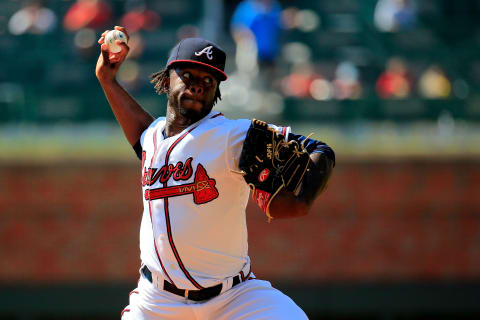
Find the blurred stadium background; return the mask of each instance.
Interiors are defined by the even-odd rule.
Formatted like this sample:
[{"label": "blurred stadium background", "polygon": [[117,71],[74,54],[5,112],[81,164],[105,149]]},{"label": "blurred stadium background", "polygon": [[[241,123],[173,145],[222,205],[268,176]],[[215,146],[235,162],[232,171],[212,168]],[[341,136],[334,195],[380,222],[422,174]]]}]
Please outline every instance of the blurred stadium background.
[{"label": "blurred stadium background", "polygon": [[[197,35],[213,39],[228,52],[227,72],[231,78],[221,86],[223,100],[215,107],[229,117],[254,117],[275,123],[292,125],[293,130],[328,142],[337,152],[337,167],[327,192],[317,201],[309,217],[266,224],[263,214],[251,204],[248,209],[250,248],[255,274],[270,281],[297,301],[313,319],[480,319],[480,59],[478,55],[480,40],[480,0],[305,0],[279,1],[272,15],[262,13],[251,30],[238,28],[241,14],[234,16],[240,1],[195,0],[56,0],[34,1],[0,0],[0,319],[117,319],[138,279],[138,233],[141,213],[139,164],[117,125],[93,73],[99,50],[96,41],[105,29],[124,24],[130,31],[132,51],[119,74],[120,81],[144,107],[157,116],[164,115],[165,98],[155,95],[148,76],[163,67],[170,49],[181,37]],[[262,46],[278,32],[278,40],[272,43],[275,55],[262,55]],[[266,28],[272,19],[282,27],[274,30]],[[252,36],[261,29],[263,40],[257,43]]]}]

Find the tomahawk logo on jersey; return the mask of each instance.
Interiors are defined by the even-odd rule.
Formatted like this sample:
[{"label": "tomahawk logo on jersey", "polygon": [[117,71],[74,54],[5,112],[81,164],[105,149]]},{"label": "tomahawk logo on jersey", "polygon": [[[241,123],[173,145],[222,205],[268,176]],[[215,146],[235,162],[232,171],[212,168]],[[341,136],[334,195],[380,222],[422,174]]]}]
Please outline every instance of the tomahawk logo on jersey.
[{"label": "tomahawk logo on jersey", "polygon": [[[153,200],[170,197],[180,196],[188,194],[193,194],[194,204],[202,204],[210,201],[214,199],[218,196],[218,191],[215,187],[215,179],[211,179],[202,165],[198,163],[196,171],[194,182],[192,183],[168,187],[149,189],[145,190],[145,200]],[[173,174],[173,180],[187,180],[190,176],[186,177],[178,176],[178,179]],[[171,174],[166,177],[165,179],[163,175],[160,181],[161,183],[165,183]],[[156,179],[154,179],[149,181],[150,185],[155,183]],[[190,166],[189,172],[191,172],[191,168]]]}]

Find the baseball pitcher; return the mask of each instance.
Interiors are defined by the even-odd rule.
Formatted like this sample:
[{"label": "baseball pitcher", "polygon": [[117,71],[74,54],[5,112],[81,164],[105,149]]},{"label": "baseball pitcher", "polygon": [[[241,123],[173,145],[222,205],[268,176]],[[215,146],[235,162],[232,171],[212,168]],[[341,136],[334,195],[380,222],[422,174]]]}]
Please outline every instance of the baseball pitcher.
[{"label": "baseball pitcher", "polygon": [[[212,108],[221,98],[219,83],[228,79],[224,70],[226,53],[213,42],[199,38],[185,38],[173,48],[164,68],[151,76],[157,94],[167,94],[166,116],[155,119],[138,104],[116,80],[116,74],[130,49],[124,41],[116,40],[121,52],[111,52],[105,40],[108,29],[100,39],[101,51],[96,68],[96,74],[116,118],[141,162],[142,197],[144,210],[140,228],[141,263],[138,287],[131,292],[129,304],[122,312],[122,319],[307,319],[305,313],[287,296],[271,286],[268,281],[257,279],[252,271],[248,250],[245,211],[250,194],[269,220],[306,215],[315,198],[325,189],[335,162],[334,152],[325,143],[291,133],[290,128],[271,125],[259,120],[230,120]],[[128,32],[121,27],[114,28],[123,32],[128,39]]]}]

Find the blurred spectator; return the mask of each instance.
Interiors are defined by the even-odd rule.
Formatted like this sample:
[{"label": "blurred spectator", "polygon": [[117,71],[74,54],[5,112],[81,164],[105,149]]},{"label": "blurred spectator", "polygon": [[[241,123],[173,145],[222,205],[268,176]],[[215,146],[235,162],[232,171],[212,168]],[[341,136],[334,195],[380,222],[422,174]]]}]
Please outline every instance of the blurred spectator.
[{"label": "blurred spectator", "polygon": [[291,73],[282,79],[281,85],[283,94],[286,96],[292,96],[300,98],[311,97],[311,87],[315,80],[324,78],[321,75],[316,73],[313,66],[309,63],[299,63],[293,67],[293,69]]},{"label": "blurred spectator", "polygon": [[378,95],[382,98],[405,98],[409,96],[411,91],[411,78],[408,71],[407,67],[404,61],[398,58],[391,58],[387,63],[386,69],[380,76],[377,81],[376,86],[377,91]]},{"label": "blurred spectator", "polygon": [[417,12],[416,6],[414,5],[413,0],[379,0],[375,8],[374,17],[375,26],[381,31],[386,32],[392,32],[406,30],[410,29],[415,26],[416,22]]},{"label": "blurred spectator", "polygon": [[102,29],[107,27],[110,22],[111,24],[112,12],[111,8],[108,3],[101,0],[77,0],[68,10],[63,20],[63,24],[66,29],[70,31],[77,31],[84,28]]},{"label": "blurred spectator", "polygon": [[440,67],[434,65],[429,67],[421,76],[419,82],[419,91],[422,96],[426,98],[435,99],[439,99],[448,98],[451,93],[451,84],[444,72]]},{"label": "blurred spectator", "polygon": [[234,39],[237,45],[237,52],[240,43],[245,40],[245,38],[255,42],[257,50],[257,55],[260,66],[273,64],[277,55],[280,51],[280,36],[282,28],[281,17],[281,8],[279,3],[275,0],[243,0],[236,8],[231,21],[231,28]]},{"label": "blurred spectator", "polygon": [[352,63],[348,61],[344,61],[338,65],[335,74],[335,78],[333,81],[334,91],[334,95],[335,99],[343,100],[346,99],[358,99],[361,94],[361,85],[359,81],[359,72],[356,66]]},{"label": "blurred spectator", "polygon": [[320,18],[317,12],[313,10],[307,9],[300,10],[295,7],[288,7],[282,11],[282,27],[288,30],[291,30],[296,28],[304,32],[313,32],[319,27],[320,23]]},{"label": "blurred spectator", "polygon": [[310,85],[310,93],[312,97],[316,100],[322,100],[320,101],[331,100],[333,97],[334,93],[334,89],[332,84],[326,79],[320,78],[315,78]]},{"label": "blurred spectator", "polygon": [[121,21],[121,25],[125,27],[130,33],[134,33],[143,30],[151,31],[157,29],[160,23],[160,17],[155,11],[148,9],[145,0],[130,0],[126,1],[125,8],[125,12],[126,12],[120,20]]},{"label": "blurred spectator", "polygon": [[22,8],[12,15],[8,23],[9,32],[15,35],[20,35],[25,33],[38,34],[44,34],[53,31],[57,23],[57,18],[54,12],[50,9],[45,7],[43,1],[38,0],[34,0],[26,3]]},{"label": "blurred spectator", "polygon": [[295,7],[288,7],[283,10],[281,14],[282,24],[283,25],[285,29],[290,30],[298,27],[299,21],[298,15],[299,9]]}]

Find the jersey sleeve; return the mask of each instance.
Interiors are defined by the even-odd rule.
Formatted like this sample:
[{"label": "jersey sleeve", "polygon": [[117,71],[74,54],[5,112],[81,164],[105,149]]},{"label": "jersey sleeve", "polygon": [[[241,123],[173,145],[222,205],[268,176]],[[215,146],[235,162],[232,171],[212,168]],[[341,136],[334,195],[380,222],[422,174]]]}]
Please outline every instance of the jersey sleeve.
[{"label": "jersey sleeve", "polygon": [[250,120],[243,119],[241,120],[232,120],[232,125],[231,129],[228,134],[226,150],[227,150],[227,164],[230,170],[238,170],[238,165],[240,158],[241,153],[247,132],[250,126],[251,122]]},{"label": "jersey sleeve", "polygon": [[282,135],[288,139],[288,136],[291,132],[291,128],[289,127],[279,126],[272,124],[268,124],[268,126],[274,129],[282,134]]},{"label": "jersey sleeve", "polygon": [[141,160],[142,155],[142,151],[141,140],[140,138],[135,145],[134,144],[133,149],[138,158]]},{"label": "jersey sleeve", "polygon": [[135,153],[140,160],[142,160],[142,153],[144,145],[145,136],[149,130],[150,130],[156,126],[158,122],[165,119],[164,117],[160,117],[153,121],[148,128],[144,130],[136,144],[132,146]]}]

